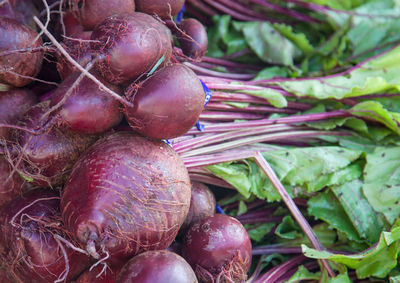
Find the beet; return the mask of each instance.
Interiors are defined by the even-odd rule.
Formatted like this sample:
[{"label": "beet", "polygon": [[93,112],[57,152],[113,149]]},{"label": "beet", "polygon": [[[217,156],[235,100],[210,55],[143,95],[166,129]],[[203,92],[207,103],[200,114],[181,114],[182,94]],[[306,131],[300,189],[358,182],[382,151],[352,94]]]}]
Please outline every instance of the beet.
[{"label": "beet", "polygon": [[115,15],[108,18],[96,27],[93,32],[91,46],[94,51],[104,55],[104,59],[95,65],[100,74],[108,81],[113,84],[129,84],[144,73],[149,72],[164,54],[164,62],[169,61],[172,53],[172,35],[168,28],[151,16],[141,13],[133,12],[135,13]]},{"label": "beet", "polygon": [[188,214],[183,225],[182,224],[182,229],[187,229],[191,224],[213,215],[215,214],[216,206],[216,200],[214,195],[208,187],[204,184],[197,182],[192,182],[192,190],[190,206]]},{"label": "beet", "polygon": [[134,283],[138,282],[143,283],[196,283],[198,282],[192,269],[188,263],[180,256],[171,252],[163,250],[164,251],[149,251],[136,256],[133,258],[123,267],[118,276],[117,283]]},{"label": "beet", "polygon": [[[19,166],[19,170],[26,176],[34,180],[34,184],[43,186],[56,185],[62,184],[65,180],[75,162],[83,151],[95,140],[95,136],[83,135],[71,132],[54,126],[51,130],[38,135],[33,135],[24,131],[17,131],[17,147],[16,152],[23,155],[24,163]],[[45,101],[32,107],[21,120],[19,124],[29,129],[33,129],[42,125],[39,123],[43,114],[48,110],[49,101]]]},{"label": "beet", "polygon": [[186,19],[181,22],[180,27],[181,31],[178,31],[177,39],[181,47],[182,51],[185,55],[195,59],[201,58],[207,52],[208,42],[208,38],[207,33],[202,23],[195,19],[191,18],[190,19]]},{"label": "beet", "polygon": [[120,132],[106,137],[98,141],[83,154],[75,165],[71,174],[64,188],[64,192],[61,202],[62,215],[68,229],[87,251],[96,258],[103,257],[108,253],[107,262],[116,265],[143,251],[167,248],[173,241],[186,216],[190,201],[190,181],[187,170],[180,158],[170,146],[163,142],[150,140],[128,132]]},{"label": "beet", "polygon": [[[43,56],[42,52],[26,52],[7,54],[9,55],[0,56],[0,66],[5,70],[9,70],[9,72],[5,71],[0,71],[0,83],[11,85],[17,87],[22,87],[31,82],[31,79],[25,76],[31,77],[35,77],[40,70],[42,62]],[[9,51],[41,46],[42,42],[40,38],[35,42],[33,42],[37,35],[37,32],[24,25],[16,20],[0,17],[0,51]]]},{"label": "beet", "polygon": [[184,242],[182,248],[182,255],[190,264],[193,268],[200,282],[204,282],[208,283],[215,282],[243,282],[246,280],[248,271],[251,263],[252,249],[250,239],[245,229],[239,221],[229,216],[220,214],[216,214],[193,224],[185,236]]},{"label": "beet", "polygon": [[205,94],[201,83],[194,72],[182,64],[173,64],[160,70],[146,80],[140,87],[134,96],[133,102],[134,106],[125,108],[125,117],[132,128],[139,133],[147,137],[158,139],[167,139],[177,137],[185,133],[196,124],[204,105]]},{"label": "beet", "polygon": [[186,0],[136,0],[136,9],[137,11],[146,13],[150,15],[156,15],[164,19],[169,19],[176,15],[182,8]]},{"label": "beet", "polygon": [[108,268],[103,271],[103,265],[98,265],[90,271],[90,269],[87,270],[82,274],[78,278],[75,283],[115,283],[117,278],[118,272],[118,270],[109,270]]},{"label": "beet", "polygon": [[0,156],[0,207],[8,203],[12,200],[19,197],[21,194],[29,189],[29,184],[20,177],[18,173],[15,173],[10,177],[12,171],[12,167],[3,156]]},{"label": "beet", "polygon": [[[57,238],[57,236],[71,242],[72,241],[65,232],[60,221],[61,217],[59,207],[59,198],[54,191],[40,189],[29,192],[25,196],[15,200],[3,207],[0,211],[0,259],[2,267],[6,269],[22,282],[43,283],[53,282],[63,277],[63,271],[68,270],[67,282],[73,279],[86,268],[90,265],[90,258],[86,255],[77,252],[71,249]],[[64,256],[68,257],[68,265],[66,262]]]},{"label": "beet", "polygon": [[[0,92],[0,123],[9,124],[14,124],[24,115],[27,110],[38,102],[37,98],[30,90],[26,89],[13,89],[8,91]],[[11,130],[8,128],[0,128],[0,139],[10,140],[11,135]]]},{"label": "beet", "polygon": [[38,16],[38,12],[36,8],[33,3],[29,0],[7,0],[5,1],[1,1],[0,8],[0,17],[4,17],[16,20],[21,23],[35,30],[36,26],[33,20],[33,16]]},{"label": "beet", "polygon": [[[122,115],[120,103],[108,95],[106,92],[99,88],[97,84],[85,76],[59,109],[55,111],[54,115],[59,115],[62,125],[72,131],[83,134],[99,134],[104,132],[119,124],[122,119]],[[65,79],[54,92],[51,98],[50,108],[54,106],[62,100],[64,96],[74,83],[80,74],[75,73]],[[121,92],[118,88],[107,83],[103,82],[109,88],[116,92]]]}]

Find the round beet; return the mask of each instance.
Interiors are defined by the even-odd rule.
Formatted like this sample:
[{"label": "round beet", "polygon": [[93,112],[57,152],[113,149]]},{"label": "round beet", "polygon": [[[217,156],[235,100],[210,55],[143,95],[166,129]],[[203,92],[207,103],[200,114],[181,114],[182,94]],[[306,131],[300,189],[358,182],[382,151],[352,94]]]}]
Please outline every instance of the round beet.
[{"label": "round beet", "polygon": [[[90,79],[85,76],[59,109],[55,111],[54,115],[58,115],[63,126],[75,132],[83,134],[99,134],[104,132],[119,124],[122,119],[121,104],[111,97],[95,83]],[[72,86],[78,77],[79,73],[74,73],[64,80],[53,93],[51,100],[50,107],[57,105]],[[116,92],[120,92],[119,88],[105,82],[106,86]]]},{"label": "round beet", "polygon": [[182,8],[186,0],[136,0],[136,9],[137,11],[146,13],[150,15],[156,15],[164,19],[169,19],[176,15]]},{"label": "round beet", "polygon": [[196,283],[198,282],[192,269],[188,263],[180,256],[171,252],[163,250],[164,251],[149,251],[136,256],[129,261],[122,269],[118,276],[117,283],[134,283],[138,282],[143,283]]},{"label": "round beet", "polygon": [[108,268],[103,270],[104,265],[99,265],[97,266],[91,270],[89,269],[79,276],[75,283],[115,283],[117,278],[118,272],[117,270],[111,270]]},{"label": "round beet", "polygon": [[[37,97],[30,90],[26,89],[13,89],[8,91],[0,92],[0,123],[9,124],[14,124],[24,115],[27,110],[38,102]],[[11,136],[11,130],[8,128],[0,128],[0,139],[10,140]]]},{"label": "round beet", "polygon": [[115,84],[128,84],[150,70],[159,60],[164,54],[164,61],[167,62],[170,58],[172,53],[171,34],[168,28],[151,16],[141,13],[136,13],[116,15],[109,17],[96,27],[92,34],[92,38],[91,46],[94,51],[104,55],[104,59],[95,65],[100,74],[109,82]]},{"label": "round beet", "polygon": [[[21,131],[16,132],[17,138],[17,146],[15,151],[18,155],[22,154],[24,162],[18,166],[19,171],[28,177],[34,179],[34,184],[42,186],[53,186],[63,184],[73,165],[80,155],[89,145],[93,143],[96,137],[87,135],[82,135],[52,126],[52,128],[38,135],[33,135],[29,132]],[[29,129],[34,129],[41,126],[40,122],[43,114],[48,110],[49,101],[45,101],[32,107],[20,121],[19,125],[23,126]]]},{"label": "round beet", "polygon": [[90,265],[90,258],[69,248],[65,243],[56,237],[60,237],[70,242],[72,241],[64,231],[61,221],[61,217],[59,207],[59,198],[55,192],[48,190],[44,190],[40,189],[29,192],[23,197],[16,199],[4,207],[0,211],[0,258],[2,267],[9,271],[20,282],[45,283],[54,282],[58,279],[64,278],[69,282]]},{"label": "round beet", "polygon": [[64,188],[64,192],[61,202],[62,214],[68,229],[89,253],[96,258],[107,257],[107,261],[116,265],[143,251],[167,248],[175,238],[177,233],[185,218],[190,204],[190,180],[183,162],[171,147],[164,142],[150,140],[128,132],[120,132],[106,137],[98,141],[83,154],[75,165],[71,174]]},{"label": "round beet", "polygon": [[[2,70],[0,72],[0,83],[11,85],[17,87],[23,87],[32,81],[29,77],[34,77],[40,72],[43,56],[42,52],[25,52],[12,53],[8,55],[0,56],[0,65]],[[24,25],[16,20],[0,17],[0,52],[5,51],[11,51],[21,49],[41,47],[42,42],[40,38],[35,42],[34,41],[37,36],[37,32]]]},{"label": "round beet", "polygon": [[135,10],[135,0],[73,0],[70,1],[73,5],[72,9],[76,12],[81,23],[83,27],[87,30],[92,30],[101,22],[108,17],[113,15],[125,13],[133,13]]},{"label": "round beet", "polygon": [[183,225],[182,224],[182,229],[187,229],[191,224],[213,215],[215,214],[216,206],[216,200],[214,195],[209,188],[205,185],[201,183],[197,182],[192,182],[192,190],[190,206],[188,214]]},{"label": "round beet", "polygon": [[0,1],[0,17],[4,17],[16,20],[25,25],[31,27],[29,28],[35,29],[36,27],[35,23],[33,20],[33,16],[38,16],[38,12],[31,0],[8,0],[4,1]]},{"label": "round beet", "polygon": [[248,271],[251,263],[252,249],[250,239],[243,225],[237,220],[229,216],[220,214],[216,214],[193,224],[185,236],[182,248],[182,255],[191,265],[195,271],[199,281],[208,283],[215,282],[243,282],[246,280]]},{"label": "round beet", "polygon": [[185,55],[195,59],[199,58],[205,55],[207,51],[208,44],[208,40],[207,33],[202,23],[195,19],[192,18],[188,19],[184,19],[180,25],[180,30],[177,35],[177,39],[182,49],[182,51]]},{"label": "round beet", "polygon": [[181,64],[174,64],[163,68],[147,79],[139,88],[134,96],[133,107],[126,107],[124,111],[126,119],[132,128],[139,133],[147,137],[158,139],[167,139],[177,137],[185,133],[196,124],[204,105],[205,94],[201,83],[195,73],[187,67]]}]

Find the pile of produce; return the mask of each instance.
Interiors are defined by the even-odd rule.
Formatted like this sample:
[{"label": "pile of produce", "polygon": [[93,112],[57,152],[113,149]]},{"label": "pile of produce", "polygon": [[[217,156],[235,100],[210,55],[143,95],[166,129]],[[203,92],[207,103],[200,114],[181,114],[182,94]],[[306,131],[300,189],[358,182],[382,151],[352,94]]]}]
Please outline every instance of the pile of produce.
[{"label": "pile of produce", "polygon": [[107,0],[37,0],[3,0],[0,7],[0,282],[74,282],[78,283],[167,282],[241,283],[248,282],[400,282],[398,258],[400,251],[400,51],[400,3],[394,0],[343,1],[301,0],[274,1],[260,0]]}]

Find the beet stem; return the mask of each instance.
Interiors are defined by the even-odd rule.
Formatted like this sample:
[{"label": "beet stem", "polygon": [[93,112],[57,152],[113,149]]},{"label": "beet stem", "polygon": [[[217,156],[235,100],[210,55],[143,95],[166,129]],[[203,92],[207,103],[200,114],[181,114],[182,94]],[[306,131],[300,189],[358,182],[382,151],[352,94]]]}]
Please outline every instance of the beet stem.
[{"label": "beet stem", "polygon": [[197,72],[204,75],[209,75],[218,77],[234,79],[241,80],[248,80],[252,79],[257,75],[255,74],[237,74],[225,73],[211,70],[192,64],[188,62],[185,62],[184,65],[188,66],[188,67]]}]

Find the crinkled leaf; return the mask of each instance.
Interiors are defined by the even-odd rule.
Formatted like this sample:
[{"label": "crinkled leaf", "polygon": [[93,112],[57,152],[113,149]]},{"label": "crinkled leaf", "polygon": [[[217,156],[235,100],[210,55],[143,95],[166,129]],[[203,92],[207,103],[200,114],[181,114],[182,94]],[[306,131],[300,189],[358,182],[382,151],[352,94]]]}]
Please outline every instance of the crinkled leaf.
[{"label": "crinkled leaf", "polygon": [[276,224],[274,223],[264,223],[260,225],[259,224],[253,225],[245,225],[245,227],[251,240],[258,242],[260,242],[272,229]]},{"label": "crinkled leaf", "polygon": [[286,239],[295,239],[303,236],[303,234],[301,228],[293,221],[292,217],[288,215],[284,217],[282,221],[277,227],[275,231],[275,234],[280,237]]},{"label": "crinkled leaf", "polygon": [[347,273],[342,273],[344,274],[339,274],[339,275],[333,278],[329,278],[326,280],[322,282],[326,283],[352,283],[352,282]]},{"label": "crinkled leaf", "polygon": [[301,282],[305,280],[319,280],[321,276],[321,273],[319,272],[314,273],[309,271],[302,265],[301,265],[293,276],[289,279],[284,283],[294,283]]},{"label": "crinkled leaf", "polygon": [[304,33],[298,33],[294,32],[291,26],[283,24],[277,24],[277,23],[272,26],[282,35],[289,40],[294,44],[305,54],[307,54],[312,52],[314,48],[312,46]]},{"label": "crinkled leaf", "polygon": [[378,147],[373,153],[367,154],[367,163],[364,170],[364,181],[363,192],[374,210],[383,213],[388,221],[391,225],[400,215],[400,147],[394,147],[390,148],[386,147]]},{"label": "crinkled leaf", "polygon": [[275,90],[268,88],[263,88],[265,89],[257,90],[246,90],[241,92],[251,95],[252,95],[263,98],[267,100],[274,106],[280,108],[286,107],[287,105],[287,101],[285,97],[279,92]]},{"label": "crinkled leaf", "polygon": [[268,67],[260,71],[254,79],[255,80],[263,80],[270,79],[278,77],[288,77],[289,73],[287,67],[274,66],[272,67]]}]

